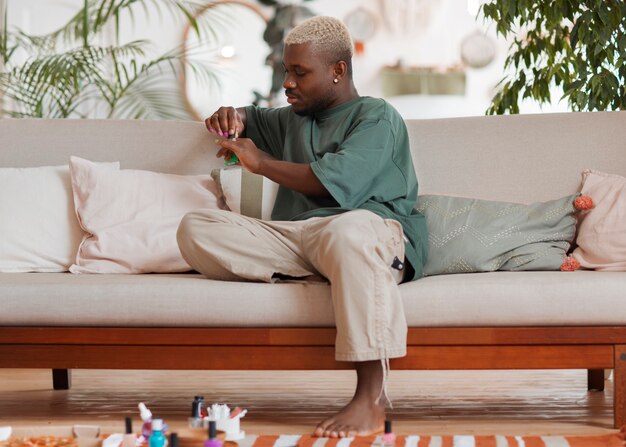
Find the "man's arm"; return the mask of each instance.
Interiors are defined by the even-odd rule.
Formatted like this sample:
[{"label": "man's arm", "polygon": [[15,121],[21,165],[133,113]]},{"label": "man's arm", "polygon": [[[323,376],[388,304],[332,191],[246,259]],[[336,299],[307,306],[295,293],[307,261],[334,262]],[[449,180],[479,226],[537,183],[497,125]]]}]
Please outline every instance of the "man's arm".
[{"label": "man's arm", "polygon": [[315,196],[330,197],[330,194],[314,173],[309,164],[303,163],[295,163],[275,159],[270,155],[256,147],[253,141],[247,138],[242,138],[235,141],[231,140],[224,140],[217,142],[221,147],[217,154],[218,157],[224,156],[231,151],[235,153],[239,159],[240,164],[246,169],[251,172],[262,175],[285,187],[310,196]]},{"label": "man's arm", "polygon": [[[278,160],[258,148],[251,139],[241,138],[235,141],[224,140],[217,143],[222,147],[217,153],[218,157],[229,157],[231,151],[235,153],[239,159],[240,164],[247,170],[264,176],[285,187],[310,196],[330,197],[330,194],[314,173],[309,164],[294,163]],[[247,124],[247,116],[245,108],[221,107],[205,121],[208,130],[223,136],[225,131],[228,135],[243,135]]]},{"label": "man's arm", "polygon": [[309,196],[330,197],[330,194],[314,173],[309,164],[305,163],[296,163],[272,159],[265,160],[261,165],[261,169],[258,173],[266,177],[283,186]]}]

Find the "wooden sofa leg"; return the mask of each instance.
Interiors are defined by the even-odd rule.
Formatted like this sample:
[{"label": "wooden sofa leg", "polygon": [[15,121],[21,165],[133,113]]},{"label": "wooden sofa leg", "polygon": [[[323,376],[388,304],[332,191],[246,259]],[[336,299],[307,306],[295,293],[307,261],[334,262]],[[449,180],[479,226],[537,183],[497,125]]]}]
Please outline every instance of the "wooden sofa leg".
[{"label": "wooden sofa leg", "polygon": [[626,345],[615,345],[615,359],[614,363],[615,367],[614,372],[614,427],[619,428],[626,425]]},{"label": "wooden sofa leg", "polygon": [[71,387],[71,369],[52,369],[53,389],[56,390],[69,390]]},{"label": "wooden sofa leg", "polygon": [[603,369],[587,369],[588,387],[588,391],[604,391],[605,374]]}]

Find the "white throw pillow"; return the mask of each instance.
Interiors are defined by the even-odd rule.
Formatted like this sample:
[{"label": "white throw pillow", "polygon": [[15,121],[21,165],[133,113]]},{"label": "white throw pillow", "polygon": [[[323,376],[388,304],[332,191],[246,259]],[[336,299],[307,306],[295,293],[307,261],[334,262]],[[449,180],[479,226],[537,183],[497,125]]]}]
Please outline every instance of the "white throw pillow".
[{"label": "white throw pillow", "polygon": [[[78,247],[84,234],[75,215],[69,170],[68,165],[20,168],[0,168],[0,272],[66,272],[74,261]],[[119,163],[104,163],[99,165],[105,169],[119,169]]]},{"label": "white throw pillow", "polygon": [[251,173],[240,167],[235,167],[231,168],[215,169],[211,173],[219,188],[222,197],[229,209],[235,213],[264,220],[271,220],[271,215],[278,190],[279,185],[265,177],[260,175]]},{"label": "white throw pillow", "polygon": [[76,212],[81,226],[87,232],[78,250],[75,263],[69,270],[73,273],[159,273],[180,272],[192,270],[180,254],[176,238],[176,232],[182,218],[186,213],[198,209],[219,209],[218,188],[209,175],[177,175],[140,170],[124,169],[115,171],[105,170],[90,161],[76,157],[70,157],[70,167]]}]

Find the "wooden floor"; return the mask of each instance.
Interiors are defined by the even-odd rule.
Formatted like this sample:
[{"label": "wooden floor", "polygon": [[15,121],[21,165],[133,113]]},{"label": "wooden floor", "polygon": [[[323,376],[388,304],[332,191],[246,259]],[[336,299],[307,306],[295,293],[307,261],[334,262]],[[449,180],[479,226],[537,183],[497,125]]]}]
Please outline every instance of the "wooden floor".
[{"label": "wooden floor", "polygon": [[[302,372],[280,371],[192,371],[135,371],[73,370],[73,385],[70,391],[52,391],[50,370],[0,370],[0,425],[70,425],[76,423],[96,423],[108,432],[122,430],[124,416],[132,415],[138,425],[137,403],[144,400],[155,414],[163,417],[174,429],[185,426],[194,394],[203,394],[208,402],[223,402],[249,409],[249,414],[242,420],[242,429],[255,434],[308,434],[318,421],[338,410],[350,399],[355,383],[353,371],[312,371]],[[605,392],[586,392],[586,370],[542,371],[392,371],[389,391],[394,407],[388,414],[394,422],[394,431],[401,434],[597,434],[612,432],[612,382],[607,380]]]}]

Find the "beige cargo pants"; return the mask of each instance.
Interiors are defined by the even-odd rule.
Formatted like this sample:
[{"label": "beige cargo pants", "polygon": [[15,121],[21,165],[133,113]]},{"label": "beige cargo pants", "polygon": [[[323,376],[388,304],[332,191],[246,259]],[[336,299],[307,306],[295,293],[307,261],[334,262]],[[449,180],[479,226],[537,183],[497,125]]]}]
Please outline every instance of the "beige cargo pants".
[{"label": "beige cargo pants", "polygon": [[292,277],[304,278],[319,274],[330,281],[337,334],[335,348],[335,358],[339,361],[364,361],[406,356],[406,342],[407,326],[398,285],[403,273],[391,267],[394,257],[404,261],[404,244],[402,227],[398,221],[382,218],[368,210],[356,210],[329,217],[313,218],[302,221],[264,221],[221,210],[200,210],[187,214],[183,219],[177,233],[178,243],[183,257],[193,268],[211,279],[234,281],[245,280],[271,282],[276,280],[276,274]]}]

